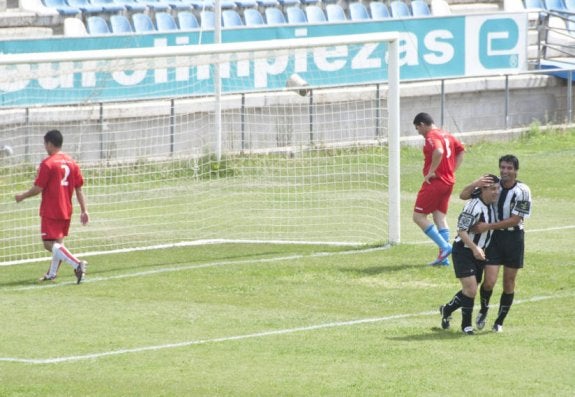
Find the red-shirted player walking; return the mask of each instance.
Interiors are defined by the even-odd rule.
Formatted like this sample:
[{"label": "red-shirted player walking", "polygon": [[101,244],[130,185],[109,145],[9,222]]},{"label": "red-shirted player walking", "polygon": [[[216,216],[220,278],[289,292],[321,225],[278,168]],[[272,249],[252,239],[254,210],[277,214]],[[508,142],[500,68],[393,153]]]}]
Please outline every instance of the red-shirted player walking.
[{"label": "red-shirted player walking", "polygon": [[[465,149],[460,141],[447,132],[437,127],[429,113],[418,113],[414,119],[413,123],[417,132],[425,138],[425,143],[423,147],[424,161],[423,174],[424,178],[415,203],[413,215],[413,221],[423,230],[426,235],[436,243],[439,248],[439,254],[436,260],[429,265],[449,265],[448,258],[452,248],[449,242],[449,229],[446,219],[450,197],[455,183],[455,172],[462,163]],[[433,222],[428,219],[428,214],[432,214]]]},{"label": "red-shirted player walking", "polygon": [[83,225],[87,224],[89,220],[85,197],[82,190],[83,178],[80,168],[72,158],[61,151],[63,137],[59,130],[51,130],[44,135],[44,145],[48,155],[40,164],[34,184],[29,190],[15,196],[16,202],[20,202],[25,199],[43,193],[40,207],[41,227],[41,235],[45,249],[52,253],[52,261],[48,272],[40,280],[54,280],[62,260],[68,262],[74,269],[78,284],[84,279],[87,262],[76,258],[63,246],[63,240],[68,234],[73,209],[72,202],[72,196],[75,191],[81,211],[80,220]]}]

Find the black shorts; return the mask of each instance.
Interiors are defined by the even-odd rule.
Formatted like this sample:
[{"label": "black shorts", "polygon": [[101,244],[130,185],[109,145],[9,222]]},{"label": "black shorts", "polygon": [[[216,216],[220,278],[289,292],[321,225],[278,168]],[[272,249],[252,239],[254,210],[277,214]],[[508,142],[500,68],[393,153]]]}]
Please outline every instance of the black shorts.
[{"label": "black shorts", "polygon": [[462,278],[471,276],[475,276],[479,284],[482,279],[483,270],[485,262],[479,260],[474,257],[472,252],[469,248],[465,248],[463,242],[459,242],[453,243],[452,258],[455,274],[457,278]]},{"label": "black shorts", "polygon": [[524,258],[524,230],[509,231],[497,230],[493,233],[489,246],[488,246],[486,251],[487,261],[486,265],[503,265],[507,267],[519,269],[523,268]]}]

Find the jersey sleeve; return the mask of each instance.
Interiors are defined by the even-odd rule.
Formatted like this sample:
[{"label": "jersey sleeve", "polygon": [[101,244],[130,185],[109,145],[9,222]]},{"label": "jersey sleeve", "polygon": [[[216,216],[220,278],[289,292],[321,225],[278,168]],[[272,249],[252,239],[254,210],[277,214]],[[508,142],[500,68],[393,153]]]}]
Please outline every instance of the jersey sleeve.
[{"label": "jersey sleeve", "polygon": [[468,231],[477,223],[480,214],[475,212],[476,204],[476,198],[466,203],[463,209],[458,218],[457,225],[457,231]]},{"label": "jersey sleeve", "polygon": [[512,214],[521,216],[523,218],[528,218],[531,213],[532,203],[530,190],[528,186],[522,183],[518,183],[516,190],[516,194],[517,194],[514,206],[511,211]]}]

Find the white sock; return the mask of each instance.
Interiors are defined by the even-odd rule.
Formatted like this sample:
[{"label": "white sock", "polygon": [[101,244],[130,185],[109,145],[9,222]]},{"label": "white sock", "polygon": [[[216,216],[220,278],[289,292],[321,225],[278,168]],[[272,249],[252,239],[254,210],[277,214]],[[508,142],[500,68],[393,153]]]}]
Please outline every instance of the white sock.
[{"label": "white sock", "polygon": [[48,274],[48,276],[55,277],[57,274],[61,261],[58,259],[53,257],[51,262]]},{"label": "white sock", "polygon": [[78,268],[79,260],[70,253],[63,245],[58,243],[54,243],[52,250],[53,256],[53,262],[57,260],[59,261],[62,260],[68,263],[75,269]]}]

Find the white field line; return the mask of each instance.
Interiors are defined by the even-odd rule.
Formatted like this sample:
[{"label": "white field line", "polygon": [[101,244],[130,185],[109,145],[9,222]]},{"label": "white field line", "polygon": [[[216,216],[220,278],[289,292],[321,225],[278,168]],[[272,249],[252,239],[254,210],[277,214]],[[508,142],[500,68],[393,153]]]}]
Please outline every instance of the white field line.
[{"label": "white field line", "polygon": [[[129,354],[178,348],[215,343],[219,343],[274,336],[313,331],[325,329],[376,323],[423,316],[438,315],[438,311],[427,311],[417,313],[393,315],[389,316],[328,323],[284,329],[265,331],[255,333],[223,337],[217,338],[193,340],[159,345],[145,346],[128,349],[121,349],[89,354],[72,356],[66,356],[50,358],[32,358],[0,357],[0,362],[9,362],[29,364],[54,364],[71,362],[85,360],[93,360],[110,356],[115,356]],[[563,298],[574,296],[572,295],[543,296],[539,296],[523,300],[518,300],[513,304],[519,304],[535,302],[546,300]]]},{"label": "white field line", "polygon": [[[308,254],[301,254],[267,258],[232,261],[234,260],[211,262],[195,265],[172,267],[166,267],[158,269],[146,271],[103,277],[88,277],[82,283],[90,283],[121,279],[147,276],[173,272],[223,266],[242,265],[250,265],[295,260],[305,258],[324,257],[328,256],[345,255],[361,254],[369,252],[385,250],[389,248],[388,246],[374,248],[342,251],[338,252],[323,252]],[[69,282],[52,283],[46,282],[39,284],[21,287],[7,288],[3,288],[2,291],[22,291],[61,287],[76,284],[76,282],[69,281]]]},{"label": "white field line", "polygon": [[[308,241],[261,240],[204,239],[206,240],[182,241],[184,242],[156,245],[143,247],[119,249],[106,251],[100,251],[80,253],[75,254],[80,257],[87,257],[140,251],[166,249],[181,247],[197,246],[221,244],[265,244],[263,243],[282,245],[319,245],[349,247],[359,247],[359,249],[352,252],[368,252],[373,248],[361,249],[361,244],[354,242],[330,242]],[[36,258],[25,260],[10,261],[0,263],[0,266],[8,266],[31,263],[50,261],[50,257]],[[526,233],[533,233],[550,232],[562,230],[575,229],[575,225],[566,225],[562,226],[539,229],[526,229]],[[411,241],[402,241],[402,244],[411,245],[429,244],[433,243],[428,239],[423,240]],[[390,248],[387,245],[380,248]]]}]

